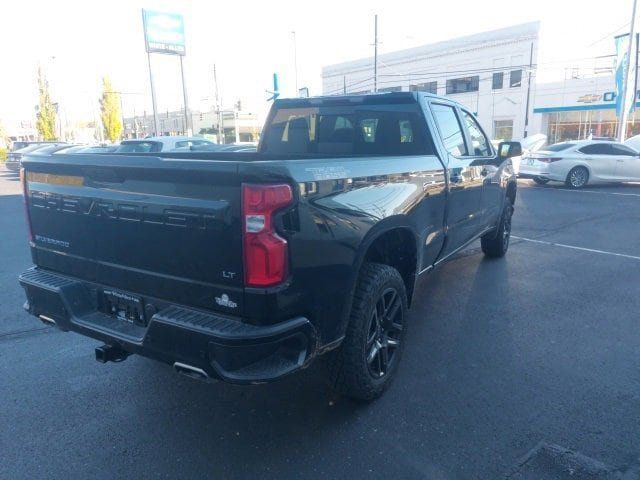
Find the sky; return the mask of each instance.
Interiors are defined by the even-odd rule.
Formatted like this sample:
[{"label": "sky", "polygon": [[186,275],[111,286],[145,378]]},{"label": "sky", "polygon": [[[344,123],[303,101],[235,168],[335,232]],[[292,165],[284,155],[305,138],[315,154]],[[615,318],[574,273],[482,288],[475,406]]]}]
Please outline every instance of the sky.
[{"label": "sky", "polygon": [[[116,91],[121,91],[125,115],[151,113],[148,65],[143,39],[141,8],[184,14],[187,53],[184,62],[189,103],[193,110],[210,109],[214,102],[213,66],[216,65],[220,95],[226,108],[241,98],[243,109],[263,115],[269,105],[267,99],[274,71],[279,74],[281,95],[295,96],[294,44],[292,31],[296,31],[298,86],[308,86],[312,95],[321,93],[321,66],[373,55],[373,16],[378,13],[380,54],[536,20],[541,22],[538,75],[539,81],[562,79],[565,67],[614,52],[613,36],[628,31],[633,0],[610,0],[606,2],[587,0],[540,0],[533,2],[498,0],[458,0],[454,2],[370,0],[366,1],[326,0],[319,2],[297,1],[123,0],[96,1],[4,0],[0,27],[0,121],[6,125],[33,118],[37,101],[36,72],[39,64],[46,71],[54,100],[60,103],[69,116],[90,120],[97,112],[101,78],[108,74]],[[178,56],[153,54],[151,58],[159,112],[182,108],[182,94]]]}]

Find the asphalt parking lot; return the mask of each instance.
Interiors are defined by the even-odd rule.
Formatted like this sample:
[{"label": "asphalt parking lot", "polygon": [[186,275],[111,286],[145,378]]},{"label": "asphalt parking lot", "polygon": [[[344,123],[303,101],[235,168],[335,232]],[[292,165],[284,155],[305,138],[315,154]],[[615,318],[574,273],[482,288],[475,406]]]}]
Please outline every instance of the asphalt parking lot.
[{"label": "asphalt parking lot", "polygon": [[[537,186],[527,181],[520,181],[510,251],[504,260],[484,260],[477,244],[420,282],[410,317],[410,337],[397,380],[383,398],[366,406],[333,396],[323,384],[319,365],[272,385],[249,387],[204,384],[175,375],[170,368],[136,356],[122,363],[102,365],[94,362],[95,341],[46,327],[22,311],[24,298],[16,276],[30,264],[18,178],[0,167],[0,303],[0,479],[69,478],[309,478],[486,479],[617,478],[625,472],[631,479],[640,451],[640,185],[590,187],[576,193],[558,185]],[[579,476],[591,468],[593,476]]]}]

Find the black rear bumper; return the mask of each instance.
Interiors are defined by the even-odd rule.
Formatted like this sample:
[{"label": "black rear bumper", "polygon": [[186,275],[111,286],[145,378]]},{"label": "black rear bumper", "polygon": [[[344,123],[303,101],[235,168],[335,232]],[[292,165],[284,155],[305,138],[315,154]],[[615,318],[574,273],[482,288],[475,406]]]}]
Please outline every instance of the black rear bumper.
[{"label": "black rear bumper", "polygon": [[155,313],[150,312],[146,326],[134,325],[101,312],[98,307],[98,297],[103,290],[103,286],[33,267],[21,275],[19,281],[25,290],[28,300],[26,307],[31,314],[53,320],[60,329],[79,333],[94,338],[132,353],[138,354],[170,364],[186,364],[202,370],[210,377],[241,384],[270,382],[306,366],[317,351],[316,330],[306,318],[298,317],[274,325],[259,326],[246,323],[240,319],[167,303],[157,299],[146,299],[159,307]]}]

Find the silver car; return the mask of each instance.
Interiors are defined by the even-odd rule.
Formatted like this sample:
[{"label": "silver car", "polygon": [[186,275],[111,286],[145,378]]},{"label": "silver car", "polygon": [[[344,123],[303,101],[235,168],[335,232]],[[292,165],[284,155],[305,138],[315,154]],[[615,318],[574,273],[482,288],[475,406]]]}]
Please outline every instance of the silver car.
[{"label": "silver car", "polygon": [[202,137],[174,136],[159,136],[155,137],[150,137],[142,139],[130,140],[123,140],[114,153],[152,153],[174,151],[177,149],[187,149],[192,146],[197,145],[208,145],[214,143]]},{"label": "silver car", "polygon": [[523,158],[520,164],[519,177],[532,179],[539,184],[545,184],[550,181],[564,182],[569,188],[581,188],[589,184],[634,181],[640,181],[640,157],[637,151],[619,142],[607,141],[584,140],[564,142],[544,147],[538,151]]}]

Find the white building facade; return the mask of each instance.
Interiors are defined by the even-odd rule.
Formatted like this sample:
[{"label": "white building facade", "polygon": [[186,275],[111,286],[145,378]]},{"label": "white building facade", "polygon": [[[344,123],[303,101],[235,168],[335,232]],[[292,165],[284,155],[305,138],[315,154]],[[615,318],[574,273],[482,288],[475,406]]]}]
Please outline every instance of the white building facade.
[{"label": "white building facade", "polygon": [[322,74],[324,95],[355,93],[398,91],[426,91],[448,96],[463,105],[476,114],[483,127],[492,138],[506,140],[523,138],[527,122],[529,134],[536,133],[531,126],[533,107],[533,87],[530,83],[537,60],[539,22],[534,22],[399,51],[378,55],[377,85],[374,86],[373,57],[323,67]]}]

